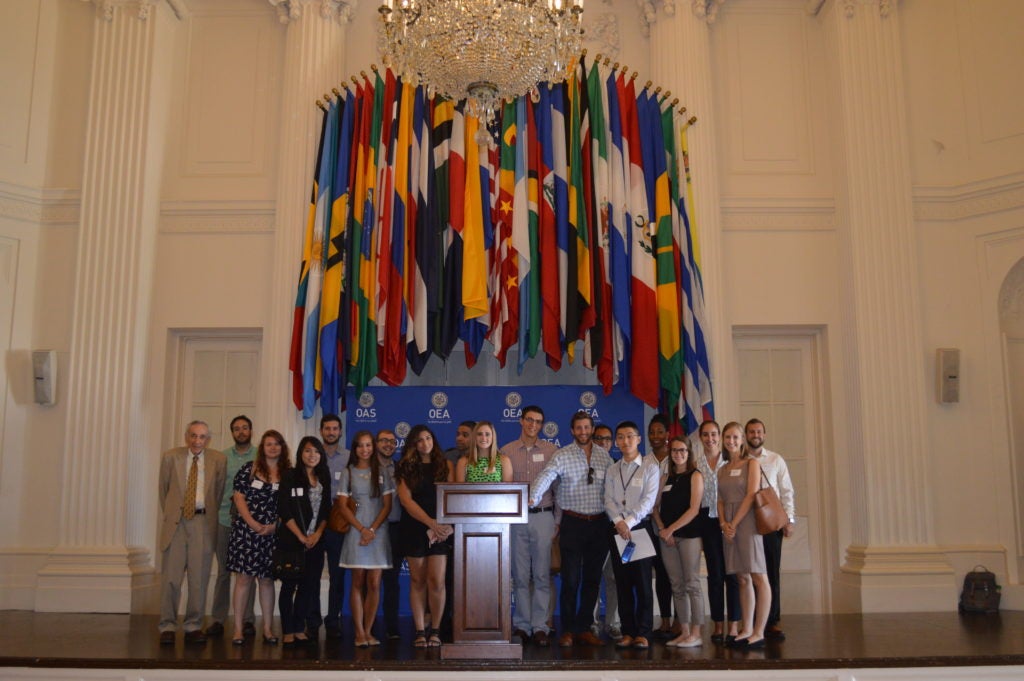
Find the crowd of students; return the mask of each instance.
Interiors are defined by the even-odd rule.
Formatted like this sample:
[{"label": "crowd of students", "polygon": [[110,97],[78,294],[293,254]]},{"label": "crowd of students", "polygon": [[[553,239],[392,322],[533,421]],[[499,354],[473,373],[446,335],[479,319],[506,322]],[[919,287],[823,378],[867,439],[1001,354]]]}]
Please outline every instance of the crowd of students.
[{"label": "crowd of students", "polygon": [[[177,605],[184,574],[189,573],[189,591],[183,627],[186,643],[225,635],[229,600],[233,605],[233,644],[242,645],[255,634],[254,593],[259,595],[265,644],[315,645],[323,625],[328,639],[340,638],[346,569],[352,574],[348,600],[356,647],[380,645],[379,636],[398,639],[399,573],[403,560],[408,566],[414,647],[440,647],[450,625],[450,566],[453,526],[437,522],[436,484],[447,482],[528,482],[529,522],[512,526],[513,636],[524,643],[551,646],[553,635],[552,543],[560,558],[560,646],[608,644],[645,650],[660,637],[669,648],[704,645],[705,604],[701,573],[701,554],[706,565],[713,644],[757,648],[784,636],[779,626],[779,572],[782,538],[791,534],[795,517],[792,483],[783,457],[764,448],[765,425],[760,421],[700,424],[697,443],[669,435],[669,421],[657,414],[647,427],[647,447],[637,423],[597,424],[582,410],[571,418],[572,442],[560,448],[539,437],[545,416],[541,407],[528,405],[520,414],[521,437],[499,449],[494,425],[487,421],[461,423],[454,448],[443,452],[429,426],[413,426],[396,458],[397,438],[392,430],[353,433],[348,452],[341,445],[341,420],[333,414],[322,418],[319,437],[303,437],[293,457],[281,433],[268,429],[253,447],[251,421],[243,414],[230,422],[233,444],[222,453],[209,448],[209,425],[195,420],[186,429],[186,446],[164,452],[160,472],[161,544],[164,553],[160,643],[175,643],[178,624]],[[757,534],[751,501],[762,484],[777,490],[791,523],[771,536]],[[204,628],[206,591],[214,555],[219,563],[210,624]],[[325,562],[330,576],[326,612],[321,612],[321,585]],[[281,638],[272,630],[277,580]],[[607,598],[603,627],[597,612],[602,580]],[[334,506],[349,529],[331,528],[328,522]],[[383,624],[374,625],[383,601]],[[654,599],[661,617],[655,628]]]}]

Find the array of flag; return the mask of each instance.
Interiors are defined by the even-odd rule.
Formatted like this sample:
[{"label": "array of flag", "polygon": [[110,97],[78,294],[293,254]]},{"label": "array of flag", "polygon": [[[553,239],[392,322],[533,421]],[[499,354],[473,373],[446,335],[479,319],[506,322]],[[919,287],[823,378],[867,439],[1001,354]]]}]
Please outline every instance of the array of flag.
[{"label": "array of flag", "polygon": [[318,403],[324,413],[340,411],[348,383],[360,391],[374,378],[399,386],[410,369],[419,375],[433,356],[446,361],[460,341],[470,368],[486,350],[504,367],[511,356],[520,373],[528,360],[543,361],[555,372],[568,360],[594,370],[606,394],[620,381],[643,402],[671,417],[687,435],[714,412],[699,247],[693,218],[686,135],[689,123],[661,93],[637,87],[624,71],[581,58],[569,80],[538,86],[536,93],[503,104],[490,128],[464,112],[464,104],[429,96],[424,87],[405,83],[387,70],[357,79],[326,106],[312,184],[295,305],[290,361],[294,405],[311,418]]}]

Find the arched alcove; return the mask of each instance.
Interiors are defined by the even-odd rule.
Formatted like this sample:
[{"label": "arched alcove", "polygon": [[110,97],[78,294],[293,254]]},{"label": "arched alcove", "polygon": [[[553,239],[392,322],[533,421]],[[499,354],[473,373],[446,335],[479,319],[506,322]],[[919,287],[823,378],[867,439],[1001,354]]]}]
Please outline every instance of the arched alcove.
[{"label": "arched alcove", "polygon": [[[1000,288],[998,304],[1000,328],[1004,349],[1004,364],[1010,434],[1011,455],[1015,474],[1014,488],[1017,509],[1024,508],[1024,258],[1020,258],[1008,272]],[[1024,570],[1024,524],[1018,515],[1017,528],[1016,557],[1019,572]]]}]

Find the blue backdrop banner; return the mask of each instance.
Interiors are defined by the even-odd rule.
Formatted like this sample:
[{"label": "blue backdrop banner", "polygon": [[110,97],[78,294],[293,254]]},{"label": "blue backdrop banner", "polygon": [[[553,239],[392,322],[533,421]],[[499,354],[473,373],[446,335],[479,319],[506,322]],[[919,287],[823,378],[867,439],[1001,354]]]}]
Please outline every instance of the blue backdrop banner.
[{"label": "blue backdrop banner", "polygon": [[645,434],[643,402],[617,386],[610,395],[604,395],[599,387],[581,386],[388,387],[369,387],[358,396],[350,387],[347,402],[345,438],[347,447],[354,432],[366,429],[374,433],[383,428],[393,429],[398,440],[397,458],[411,428],[419,424],[427,425],[434,433],[442,450],[454,447],[456,430],[460,422],[486,420],[494,423],[500,446],[517,439],[521,432],[519,420],[523,406],[538,405],[544,412],[546,419],[540,436],[560,447],[572,442],[569,419],[580,409],[593,416],[595,424],[606,424],[612,427],[624,420],[634,421]]}]

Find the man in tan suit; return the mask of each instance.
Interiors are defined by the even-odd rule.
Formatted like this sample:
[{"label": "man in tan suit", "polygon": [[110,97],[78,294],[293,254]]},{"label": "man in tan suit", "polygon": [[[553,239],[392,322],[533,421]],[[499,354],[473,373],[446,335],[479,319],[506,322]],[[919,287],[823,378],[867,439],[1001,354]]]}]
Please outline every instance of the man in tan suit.
[{"label": "man in tan suit", "polygon": [[160,644],[174,644],[177,625],[177,609],[183,577],[188,572],[188,595],[184,624],[186,643],[203,643],[206,639],[202,627],[218,519],[217,513],[223,496],[226,477],[226,461],[223,453],[206,447],[210,439],[209,426],[201,421],[192,421],[186,429],[186,446],[165,451],[161,458],[159,481],[159,501],[162,512],[160,547],[163,553],[161,596]]}]

